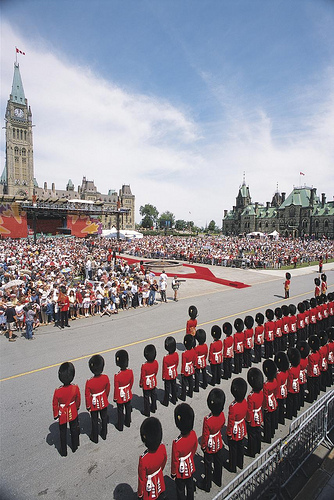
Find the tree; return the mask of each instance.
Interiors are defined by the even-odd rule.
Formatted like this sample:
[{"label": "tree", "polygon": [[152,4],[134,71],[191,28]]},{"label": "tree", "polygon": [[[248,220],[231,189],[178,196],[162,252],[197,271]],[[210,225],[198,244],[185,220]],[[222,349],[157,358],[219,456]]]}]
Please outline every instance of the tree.
[{"label": "tree", "polygon": [[141,206],[139,210],[140,214],[143,218],[141,222],[141,226],[144,228],[148,228],[155,227],[159,214],[159,213],[156,207],[150,204],[146,204],[143,206]]},{"label": "tree", "polygon": [[187,227],[188,225],[186,221],[184,220],[176,220],[175,225],[175,229],[179,230],[180,231],[184,231]]},{"label": "tree", "polygon": [[214,220],[211,220],[208,226],[208,231],[210,232],[214,232],[216,228],[216,225]]},{"label": "tree", "polygon": [[175,218],[174,214],[168,211],[167,211],[163,213],[162,213],[159,219],[159,224],[160,228],[169,229],[173,227],[175,223]]}]

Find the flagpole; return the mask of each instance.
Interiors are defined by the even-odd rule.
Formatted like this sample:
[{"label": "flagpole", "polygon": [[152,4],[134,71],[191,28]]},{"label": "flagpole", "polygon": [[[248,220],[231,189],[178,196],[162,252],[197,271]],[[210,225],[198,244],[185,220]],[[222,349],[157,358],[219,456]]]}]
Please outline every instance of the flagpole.
[{"label": "flagpole", "polygon": [[15,64],[17,67],[17,48],[15,45],[15,53],[16,55]]}]

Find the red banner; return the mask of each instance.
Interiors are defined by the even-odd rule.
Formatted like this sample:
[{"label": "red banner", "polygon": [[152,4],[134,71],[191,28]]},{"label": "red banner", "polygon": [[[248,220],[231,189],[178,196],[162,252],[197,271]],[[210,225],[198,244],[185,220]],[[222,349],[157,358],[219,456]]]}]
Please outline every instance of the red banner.
[{"label": "red banner", "polygon": [[5,238],[23,238],[27,237],[28,232],[27,223],[27,219],[26,212],[22,211],[20,213],[20,206],[16,203],[2,203],[0,206],[0,237]]},{"label": "red banner", "polygon": [[91,219],[89,216],[85,216],[81,215],[80,216],[74,215],[67,215],[67,228],[71,230],[71,235],[78,237],[84,237],[88,235],[97,234],[102,234],[102,224],[99,220],[95,219]]}]

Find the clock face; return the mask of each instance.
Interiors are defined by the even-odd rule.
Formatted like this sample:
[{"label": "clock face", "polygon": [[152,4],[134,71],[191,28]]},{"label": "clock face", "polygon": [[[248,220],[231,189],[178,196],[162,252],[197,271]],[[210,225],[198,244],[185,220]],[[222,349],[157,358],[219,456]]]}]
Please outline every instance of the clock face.
[{"label": "clock face", "polygon": [[15,116],[21,118],[25,115],[24,114],[23,110],[19,108],[15,108],[14,111]]}]

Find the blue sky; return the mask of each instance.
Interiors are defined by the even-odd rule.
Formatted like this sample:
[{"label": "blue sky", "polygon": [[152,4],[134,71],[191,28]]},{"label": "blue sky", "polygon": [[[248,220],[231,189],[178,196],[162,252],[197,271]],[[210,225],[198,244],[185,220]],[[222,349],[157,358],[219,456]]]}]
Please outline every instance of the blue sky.
[{"label": "blue sky", "polygon": [[[16,46],[27,53],[19,59],[24,89],[33,113],[35,172],[39,184],[55,181],[58,188],[63,188],[69,178],[78,186],[83,176],[93,179],[101,192],[129,183],[136,198],[138,223],[140,205],[152,203],[162,212],[170,209],[178,219],[194,220],[201,227],[213,219],[220,225],[224,209],[231,209],[245,171],[253,201],[264,202],[271,199],[278,182],[279,190],[288,192],[301,181],[327,194],[327,199],[333,199],[334,117],[334,2],[329,0],[188,0],[59,1],[25,0],[6,0],[2,3],[1,32],[1,113],[3,117],[11,88]],[[2,130],[1,169],[4,164],[4,134]],[[300,179],[300,170],[306,175]]]}]

